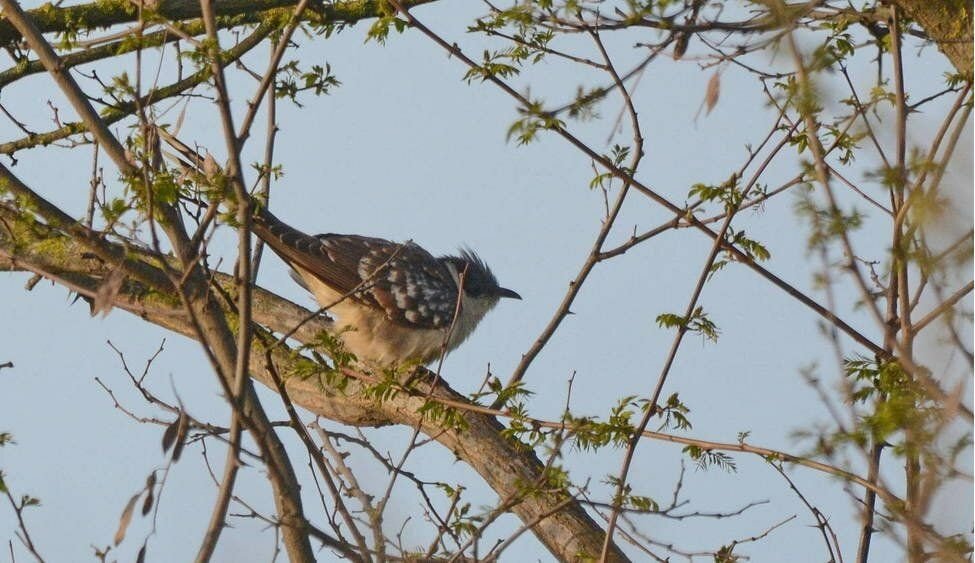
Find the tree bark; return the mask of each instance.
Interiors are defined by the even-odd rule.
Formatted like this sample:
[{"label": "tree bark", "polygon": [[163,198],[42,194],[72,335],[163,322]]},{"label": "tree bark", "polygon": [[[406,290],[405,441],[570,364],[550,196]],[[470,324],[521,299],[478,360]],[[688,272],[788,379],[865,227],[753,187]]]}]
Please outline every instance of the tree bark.
[{"label": "tree bark", "polygon": [[[64,7],[56,7],[49,3],[26,12],[33,24],[43,33],[84,32],[138,21],[137,4],[127,0],[99,0],[94,2]],[[379,4],[376,0],[349,0],[328,4],[320,4],[318,8],[306,11],[304,18],[313,23],[354,23],[362,19],[374,18],[380,13]],[[299,0],[221,0],[214,5],[217,17],[233,17],[238,25],[257,22],[268,17],[268,11],[284,8],[284,14],[291,14]],[[201,8],[198,0],[158,0],[154,2],[146,2],[146,8],[151,7],[155,15],[177,22],[201,18]],[[0,19],[0,45],[8,45],[20,40],[20,33],[7,21]],[[410,0],[405,4],[412,6],[423,4],[434,0]]]},{"label": "tree bark", "polygon": [[970,0],[896,0],[896,4],[912,19],[918,23],[960,74],[971,82],[973,78],[973,29],[972,6]]}]

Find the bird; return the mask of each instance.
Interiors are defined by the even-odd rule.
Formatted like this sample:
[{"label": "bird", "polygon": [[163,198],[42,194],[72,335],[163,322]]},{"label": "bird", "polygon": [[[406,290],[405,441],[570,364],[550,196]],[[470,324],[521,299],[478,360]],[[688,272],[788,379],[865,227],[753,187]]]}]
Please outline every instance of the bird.
[{"label": "bird", "polygon": [[522,299],[518,293],[500,286],[488,265],[471,249],[463,249],[456,255],[435,256],[411,241],[399,243],[376,237],[333,233],[309,235],[286,224],[262,206],[258,206],[252,221],[252,232],[259,238],[293,270],[292,277],[311,293],[320,306],[337,319],[334,334],[340,338],[346,351],[351,352],[359,363],[377,367],[429,364],[465,341],[484,317],[503,298]]}]

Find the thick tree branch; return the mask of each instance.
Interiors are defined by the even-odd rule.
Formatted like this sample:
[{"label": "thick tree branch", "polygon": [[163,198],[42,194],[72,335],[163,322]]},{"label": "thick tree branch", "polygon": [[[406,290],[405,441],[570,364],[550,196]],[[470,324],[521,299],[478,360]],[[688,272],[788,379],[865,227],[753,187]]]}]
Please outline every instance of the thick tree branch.
[{"label": "thick tree branch", "polygon": [[[116,25],[138,21],[137,3],[126,0],[100,0],[95,2],[59,8],[49,4],[26,12],[29,18],[41,33],[83,33]],[[237,25],[259,22],[276,17],[275,9],[286,8],[281,15],[290,16],[299,0],[222,0],[215,4],[216,16],[222,18],[232,18],[233,23]],[[326,4],[319,3],[313,10],[308,10],[305,15],[306,20],[314,24],[346,23],[351,24],[363,19],[373,18],[382,13],[381,3],[374,0],[353,0]],[[202,14],[199,2],[195,0],[161,0],[155,4],[151,16],[155,19],[167,19],[173,21],[182,21],[200,18]],[[17,30],[7,21],[0,20],[0,45],[6,45],[18,41],[21,37]],[[412,6],[428,3],[433,0],[413,0],[405,3]]]},{"label": "thick tree branch", "polygon": [[896,4],[902,8],[908,15],[924,28],[927,34],[960,74],[964,75],[970,83],[973,79],[973,28],[972,5],[969,0],[895,0]]}]

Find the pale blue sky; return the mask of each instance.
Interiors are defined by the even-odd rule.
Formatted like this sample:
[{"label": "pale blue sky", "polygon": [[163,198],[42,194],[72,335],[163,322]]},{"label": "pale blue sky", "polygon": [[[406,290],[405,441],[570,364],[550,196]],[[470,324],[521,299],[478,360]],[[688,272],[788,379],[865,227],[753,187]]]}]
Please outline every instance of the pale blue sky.
[{"label": "pale blue sky", "polygon": [[[328,61],[343,85],[326,98],[303,97],[303,110],[280,104],[276,155],[286,174],[274,187],[271,208],[285,221],[312,232],[351,232],[417,242],[437,254],[468,244],[490,263],[502,284],[519,292],[525,301],[500,303],[470,340],[448,358],[443,375],[460,392],[474,392],[488,366],[504,381],[549,319],[589,249],[602,217],[602,195],[589,189],[591,163],[566,143],[550,135],[525,148],[505,141],[506,128],[517,115],[512,100],[491,85],[460,81],[466,69],[417,32],[392,36],[386,46],[363,42],[367,24],[326,39],[304,40],[295,55],[308,64]],[[30,294],[22,289],[29,276],[4,274],[0,286],[0,362],[13,361],[16,368],[0,370],[0,431],[13,432],[18,444],[0,449],[0,464],[13,491],[41,497],[43,505],[26,513],[35,542],[50,561],[79,561],[111,542],[121,510],[152,469],[164,463],[158,426],[136,424],[116,409],[94,378],[101,378],[133,411],[157,415],[136,396],[106,340],[121,349],[136,371],[166,337],[166,348],[151,369],[150,386],[164,398],[174,390],[195,416],[224,422],[228,414],[217,383],[196,344],[118,312],[96,320],[63,289],[42,281]],[[810,311],[745,268],[731,264],[706,287],[701,303],[723,330],[717,345],[687,337],[664,392],[678,392],[691,410],[694,437],[733,442],[738,431],[752,430],[752,443],[802,453],[791,432],[829,417],[798,373],[800,368],[818,361],[825,385],[836,385],[835,363]],[[596,269],[565,323],[526,376],[533,416],[557,418],[564,407],[567,378],[575,372],[572,405],[577,414],[605,415],[621,396],[649,394],[673,336],[653,321],[658,314],[683,310],[711,242],[690,230],[667,233]],[[710,74],[692,61],[660,61],[651,65],[634,97],[643,123],[647,154],[639,178],[679,204],[694,182],[720,183],[743,161],[745,143],[759,144],[772,120],[755,79],[732,66],[723,70],[721,98],[711,115],[694,120]],[[794,513],[797,518],[759,543],[739,549],[756,561],[822,561],[822,543],[809,515],[783,481],[759,459],[739,455],[737,474],[688,469],[684,492],[690,510],[731,511],[757,499],[771,501],[731,520],[643,521],[651,536],[693,551],[757,534]],[[183,561],[195,556],[215,492],[195,445],[171,471],[149,549],[150,561]],[[811,289],[813,261],[804,253],[806,230],[792,210],[794,196],[786,194],[768,203],[762,213],[745,212],[734,224],[767,245],[773,256],[769,268],[802,289]],[[55,149],[20,153],[14,173],[77,216],[83,212],[87,192],[90,151]],[[804,468],[790,474],[813,503],[830,515],[844,551],[851,554],[857,541],[850,500],[837,481]],[[645,441],[639,448],[631,477],[635,492],[667,502],[680,464],[680,447]],[[549,59],[512,82],[551,102],[563,102],[594,75]],[[415,454],[407,468],[428,472],[425,477],[469,485],[475,507],[497,501],[450,453],[433,444]],[[463,30],[481,10],[474,4],[440,3],[415,10],[417,16],[476,57],[485,47]],[[50,78],[39,76],[4,91],[0,101],[39,130],[51,127],[44,99],[55,98]],[[216,561],[268,560],[274,535],[253,522],[236,521],[217,551]],[[574,452],[564,460],[577,483],[591,477],[594,497],[605,501],[612,494],[600,481],[619,470],[622,450],[605,449],[596,455]],[[631,195],[611,239],[618,241],[670,218],[667,212],[639,194]],[[222,152],[213,106],[195,103],[179,136]],[[909,56],[906,77],[921,96],[938,91],[946,63],[929,48],[920,62]],[[413,514],[404,538],[423,539],[426,528],[411,490],[406,486],[386,517],[392,531]],[[261,266],[260,285],[307,306],[312,302],[271,256]],[[599,105],[602,120],[570,126],[601,151],[620,105],[616,96]],[[239,493],[262,508],[271,504],[259,470],[243,471]],[[956,221],[971,224],[971,160],[963,160]],[[150,523],[137,517],[116,556],[122,561],[132,560]],[[403,428],[366,431],[397,458],[409,436]],[[794,150],[787,150],[762,180],[773,186],[796,173]],[[508,552],[511,562],[551,557],[527,534]],[[949,520],[971,521],[970,491],[942,508]],[[366,485],[380,491],[388,478],[356,451]],[[621,61],[633,61],[635,33],[606,41]],[[867,229],[855,238],[859,249],[878,258],[885,244]],[[910,141],[924,143],[941,118],[933,105]],[[237,73],[233,79],[238,113],[255,85]],[[843,317],[877,339],[868,318],[844,309]],[[0,510],[0,538],[13,538],[12,511]],[[876,160],[869,152],[848,174],[859,181]],[[878,540],[876,561],[891,560],[896,552],[889,542]],[[249,141],[247,159],[256,160],[263,150],[261,133]],[[320,507],[308,480],[306,510],[317,519]],[[6,120],[0,120],[2,141],[20,136]],[[300,445],[283,431],[304,476]],[[283,416],[274,395],[263,393],[272,416]],[[256,71],[265,68],[265,50],[248,59]],[[499,536],[519,525],[512,516],[498,524]],[[232,260],[227,237],[214,246]],[[222,452],[214,443],[210,459],[222,464]],[[958,152],[971,154],[970,132]],[[861,86],[865,91],[873,75],[866,71]],[[114,67],[132,69],[131,57]],[[612,142],[630,143],[626,132]],[[839,293],[843,304],[857,295]]]}]

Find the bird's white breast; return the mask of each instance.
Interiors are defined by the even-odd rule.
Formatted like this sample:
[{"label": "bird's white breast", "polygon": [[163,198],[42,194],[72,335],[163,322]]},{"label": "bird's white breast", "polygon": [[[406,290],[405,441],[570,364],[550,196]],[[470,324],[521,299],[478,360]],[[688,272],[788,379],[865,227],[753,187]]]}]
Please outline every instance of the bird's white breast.
[{"label": "bird's white breast", "polygon": [[439,329],[408,328],[391,322],[383,311],[363,305],[340,293],[306,272],[298,270],[317,302],[323,307],[328,307],[327,312],[336,318],[336,334],[342,341],[346,349],[363,362],[384,366],[404,363],[408,361],[418,361],[425,364],[436,358],[439,354],[446,332]]},{"label": "bird's white breast", "polygon": [[[344,347],[361,361],[382,366],[397,364],[413,361],[427,364],[439,357],[448,333],[451,337],[446,350],[452,350],[466,340],[483,318],[499,302],[497,297],[474,297],[463,295],[459,314],[451,327],[442,329],[429,329],[409,327],[392,322],[383,311],[360,303],[338,292],[309,273],[298,268],[298,272],[317,301],[332,316],[336,317],[336,335],[343,341]],[[456,271],[451,264],[449,268],[455,280],[460,280]]]}]

